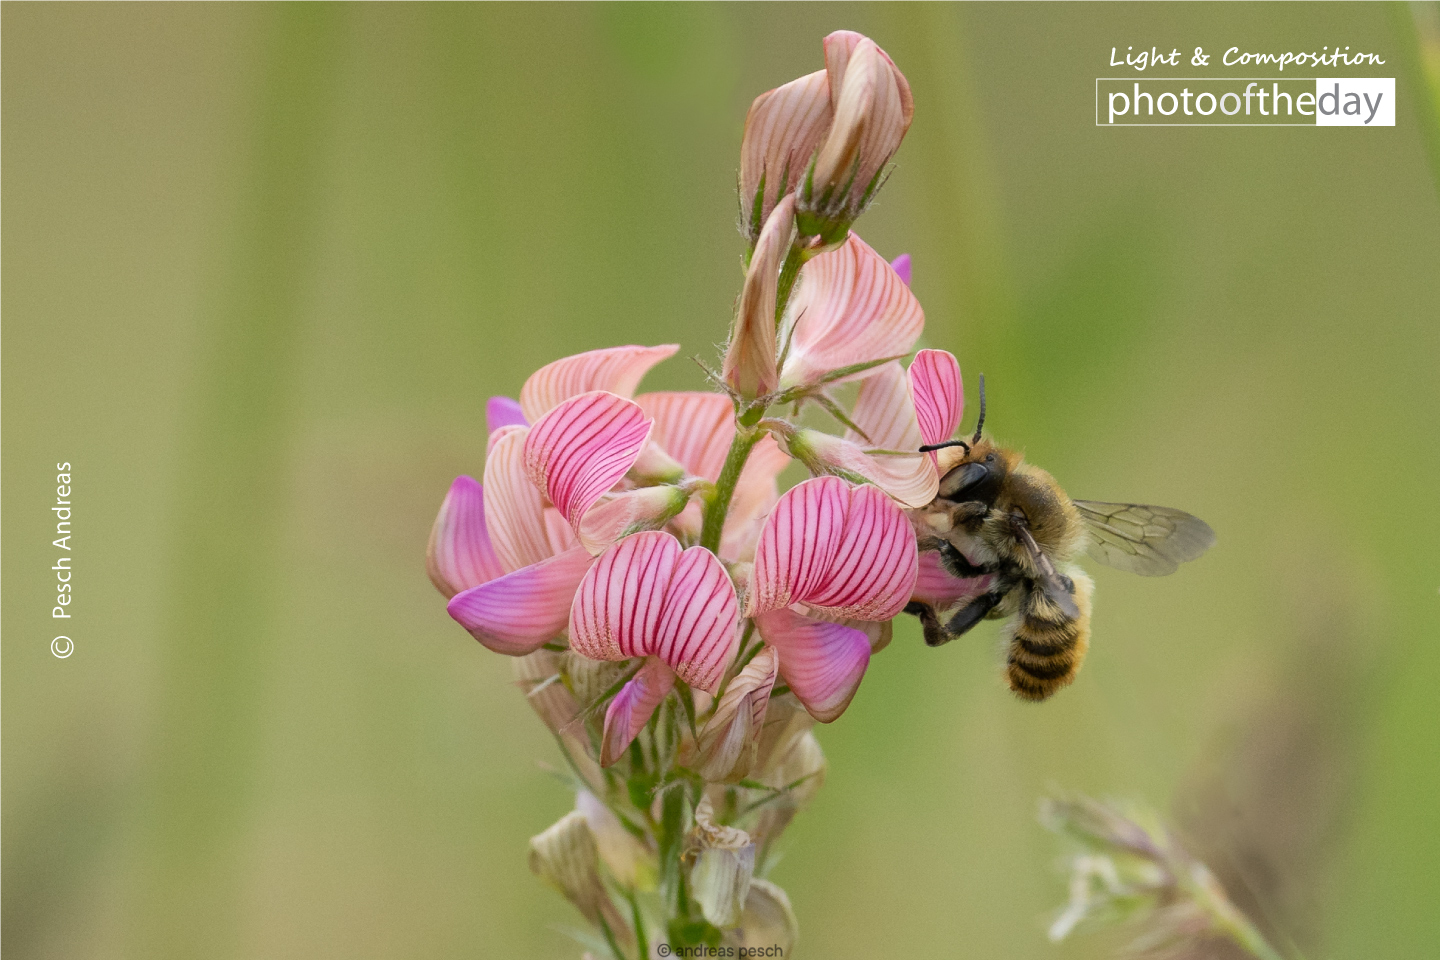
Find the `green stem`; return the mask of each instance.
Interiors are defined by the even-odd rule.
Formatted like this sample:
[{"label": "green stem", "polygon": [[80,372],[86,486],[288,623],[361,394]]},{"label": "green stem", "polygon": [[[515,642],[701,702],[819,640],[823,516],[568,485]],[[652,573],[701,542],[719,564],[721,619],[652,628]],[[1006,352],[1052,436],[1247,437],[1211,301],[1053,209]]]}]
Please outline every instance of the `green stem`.
[{"label": "green stem", "polygon": [[1196,902],[1202,905],[1212,917],[1213,922],[1239,945],[1259,960],[1284,960],[1284,956],[1274,948],[1253,925],[1244,914],[1233,905],[1211,874],[1204,867],[1199,867],[1198,876],[1193,873],[1181,882],[1189,887]]},{"label": "green stem", "polygon": [[765,432],[752,426],[737,424],[737,430],[713,492],[707,496],[700,545],[718,555],[724,524],[736,486],[744,466],[753,448]]},{"label": "green stem", "polygon": [[806,259],[804,251],[798,243],[791,245],[778,277],[775,321],[778,328],[800,270]]}]

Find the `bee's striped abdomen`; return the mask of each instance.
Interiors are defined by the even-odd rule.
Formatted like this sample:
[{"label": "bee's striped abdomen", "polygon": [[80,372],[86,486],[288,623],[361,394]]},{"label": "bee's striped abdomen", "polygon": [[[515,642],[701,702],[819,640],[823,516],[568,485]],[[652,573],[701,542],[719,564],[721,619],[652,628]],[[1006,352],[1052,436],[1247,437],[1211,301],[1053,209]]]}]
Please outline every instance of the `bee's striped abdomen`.
[{"label": "bee's striped abdomen", "polygon": [[1038,588],[1031,588],[1016,618],[1007,652],[1006,676],[1012,690],[1023,699],[1041,702],[1072,681],[1086,654],[1089,639],[1092,581],[1076,568],[1067,571],[1076,586],[1074,596],[1080,615],[1071,619],[1049,602]]}]

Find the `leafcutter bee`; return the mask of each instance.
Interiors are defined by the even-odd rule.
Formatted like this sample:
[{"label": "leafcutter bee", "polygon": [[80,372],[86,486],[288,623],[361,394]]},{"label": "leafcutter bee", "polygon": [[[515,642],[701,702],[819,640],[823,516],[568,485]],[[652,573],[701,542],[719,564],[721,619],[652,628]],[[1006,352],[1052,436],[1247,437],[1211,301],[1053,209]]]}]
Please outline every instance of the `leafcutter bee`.
[{"label": "leafcutter bee", "polygon": [[1048,472],[1024,461],[1020,452],[1000,447],[982,433],[985,415],[984,377],[980,377],[981,411],[973,437],[921,447],[922,452],[936,451],[941,478],[937,497],[928,505],[912,512],[921,550],[938,550],[943,568],[957,578],[990,577],[988,589],[965,600],[943,624],[933,605],[915,600],[906,609],[921,620],[927,645],[938,646],[964,633],[983,619],[1009,618],[1002,631],[1006,644],[1006,679],[1016,696],[1039,702],[1073,681],[1088,649],[1093,581],[1072,561],[1082,549],[1100,563],[1145,576],[1165,576],[1204,553],[1216,541],[1214,531],[1200,519],[1177,509],[1148,505],[1072,500]]}]

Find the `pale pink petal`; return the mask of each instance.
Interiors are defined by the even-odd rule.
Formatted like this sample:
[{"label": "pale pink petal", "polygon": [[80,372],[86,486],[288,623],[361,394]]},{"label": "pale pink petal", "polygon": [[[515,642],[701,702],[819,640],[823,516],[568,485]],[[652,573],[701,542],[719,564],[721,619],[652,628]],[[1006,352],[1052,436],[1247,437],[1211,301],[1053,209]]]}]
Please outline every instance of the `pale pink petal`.
[{"label": "pale pink petal", "polygon": [[[802,268],[799,281],[786,315],[793,318],[787,356],[781,376],[782,388],[819,382],[827,373],[854,365],[907,354],[924,328],[924,312],[907,286],[883,258],[852,233],[840,248],[815,257]],[[872,374],[866,370],[843,379],[856,379]]]},{"label": "pale pink petal", "polygon": [[912,259],[910,254],[906,253],[898,256],[891,262],[891,266],[908,288],[912,283]]},{"label": "pale pink petal", "polygon": [[925,349],[918,352],[908,371],[921,435],[924,444],[937,444],[950,439],[960,423],[964,408],[963,385],[959,363],[949,351]]},{"label": "pale pink petal", "polygon": [[494,396],[488,400],[486,409],[487,425],[488,432],[493,433],[501,427],[513,425],[520,426],[528,426],[529,422],[525,417],[517,400],[503,396]]},{"label": "pale pink petal", "polygon": [[664,610],[657,632],[654,653],[671,666],[680,677],[693,687],[713,693],[737,649],[739,610],[734,586],[724,567],[714,554],[698,546],[684,551],[675,567],[665,598]]},{"label": "pale pink petal", "polygon": [[447,608],[450,615],[486,647],[497,652],[516,656],[529,653],[561,634],[566,626],[572,601],[592,558],[583,549],[576,548],[560,555],[463,591],[450,600]]},{"label": "pale pink petal", "polygon": [[568,623],[572,650],[596,660],[621,660],[654,653],[666,594],[674,571],[681,558],[682,548],[673,536],[658,531],[636,534],[626,538],[602,555],[586,575],[575,596]]},{"label": "pale pink petal", "polygon": [[681,488],[667,484],[622,492],[604,499],[586,513],[580,525],[579,540],[592,555],[597,555],[625,536],[638,532],[658,529],[687,506],[690,497]]},{"label": "pale pink petal", "polygon": [[772,611],[756,617],[756,625],[764,641],[779,652],[779,672],[791,690],[817,720],[829,723],[842,714],[857,690],[871,657],[871,642],[864,632],[841,624],[811,619],[787,608]]},{"label": "pale pink petal", "polygon": [[614,697],[607,710],[603,730],[600,762],[602,766],[609,766],[618,759],[648,722],[658,706],[673,687],[676,675],[662,662],[651,658],[639,671]]},{"label": "pale pink petal", "polygon": [[[832,112],[826,71],[817,71],[760,95],[752,104],[745,120],[740,164],[741,218],[747,238],[753,242],[779,200],[794,190],[806,172],[830,122]],[[760,189],[762,176],[764,193],[757,219],[754,202]]]},{"label": "pale pink petal", "polygon": [[793,195],[787,195],[774,209],[765,223],[750,259],[723,362],[722,373],[725,382],[742,395],[750,398],[774,392],[778,383],[776,325],[778,278],[781,266],[791,246],[795,228],[795,203]]},{"label": "pale pink petal", "polygon": [[494,552],[485,522],[483,489],[480,483],[468,476],[459,476],[452,484],[442,505],[431,532],[427,550],[427,571],[433,583],[448,598],[461,591],[504,575],[507,571]]},{"label": "pale pink petal", "polygon": [[916,541],[912,526],[903,512],[877,488],[866,485],[852,489],[843,529],[836,551],[820,587],[804,595],[803,603],[828,608],[829,615],[864,620],[887,620],[901,612],[912,595],[918,568]]},{"label": "pale pink petal", "polygon": [[802,461],[814,473],[842,477],[856,483],[867,482],[878,486],[887,494],[907,507],[920,508],[931,502],[938,491],[939,478],[930,460],[919,452],[905,454],[871,453],[857,443],[819,431],[806,429],[798,431],[784,441],[791,455]]},{"label": "pale pink petal", "polygon": [[854,442],[865,444],[868,448],[916,453],[923,440],[909,381],[902,366],[897,361],[880,366],[874,375],[863,382],[851,415],[852,420],[864,433],[864,438],[851,431],[845,436]]},{"label": "pale pink petal", "polygon": [[526,474],[524,464],[524,446],[529,433],[528,427],[504,427],[492,435],[484,473],[486,523],[495,553],[507,573],[537,563],[553,555],[544,518],[542,496]]},{"label": "pale pink petal", "polygon": [[648,370],[677,351],[679,346],[673,344],[653,347],[625,346],[595,350],[554,361],[532,374],[523,387],[519,402],[526,418],[533,423],[564,401],[591,391],[603,390],[628,398],[633,396],[635,388]]},{"label": "pale pink petal", "polygon": [[549,545],[552,555],[557,555],[579,544],[579,539],[566,520],[554,507],[548,506],[543,509],[543,517],[545,526],[546,540]]},{"label": "pale pink petal", "polygon": [[829,476],[805,481],[785,493],[767,518],[756,549],[746,614],[751,617],[801,601],[824,586],[825,578],[839,545],[849,501],[849,488],[844,481]]},{"label": "pale pink petal", "polygon": [[592,391],[562,402],[532,426],[524,445],[525,470],[532,481],[547,493],[549,499],[576,531],[585,512],[629,471],[648,439],[651,422],[634,402],[604,391]]},{"label": "pale pink petal", "polygon": [[682,465],[689,474],[713,481],[717,480],[735,433],[733,403],[725,394],[704,392],[657,392],[638,395],[634,400],[656,423],[650,438]]},{"label": "pale pink petal", "polygon": [[850,31],[838,31],[825,38],[825,55],[834,118],[815,162],[814,179],[817,192],[823,183],[843,185],[854,178],[847,204],[853,214],[874,177],[897,150],[913,117],[913,100],[908,83],[891,59],[872,40]]},{"label": "pale pink petal", "polygon": [[943,567],[938,551],[925,550],[918,553],[918,573],[913,593],[914,599],[942,609],[952,606],[962,600],[981,595],[990,589],[994,581],[994,576],[989,574],[968,578],[956,577]]}]

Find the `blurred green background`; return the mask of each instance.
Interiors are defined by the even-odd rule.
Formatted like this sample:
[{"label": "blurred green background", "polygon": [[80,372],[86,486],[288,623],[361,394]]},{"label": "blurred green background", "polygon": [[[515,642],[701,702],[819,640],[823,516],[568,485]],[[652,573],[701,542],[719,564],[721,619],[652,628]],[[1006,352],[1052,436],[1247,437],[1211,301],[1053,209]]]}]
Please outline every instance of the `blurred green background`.
[{"label": "blurred green background", "polygon": [[[941,650],[926,650],[908,617],[843,719],[819,732],[831,764],[827,786],[793,828],[777,875],[801,917],[803,957],[1106,957],[1119,941],[1105,934],[1051,947],[1043,931],[1066,891],[1034,805],[1048,786],[1142,799],[1175,816],[1212,858],[1233,860],[1250,895],[1311,957],[1420,958],[1440,951],[1440,563],[1440,215],[1401,11],[1382,5],[95,5],[8,4],[3,9],[4,360],[3,947],[9,958],[577,957],[556,926],[576,917],[525,868],[525,842],[570,806],[565,790],[536,766],[554,747],[511,685],[509,665],[451,623],[422,569],[427,529],[452,476],[483,469],[483,403],[556,356],[618,343],[681,342],[683,355],[714,355],[741,281],[734,187],[743,114],[754,95],[821,66],[820,37],[838,27],[872,34],[910,77],[918,110],[893,178],[859,230],[884,255],[912,252],[929,344],[957,352],[971,385],[986,372],[993,429],[1083,497],[1172,503],[1204,516],[1220,534],[1215,551],[1170,579],[1146,580],[1099,568],[1093,652],[1076,685],[1042,708],[1016,702],[1001,684],[993,624]],[[1113,46],[1280,50],[1343,44],[1381,54],[1398,83],[1397,126],[1385,129],[1096,129],[1092,96]],[[74,656],[52,657],[51,502],[56,461],[74,463]],[[646,381],[653,388],[700,388],[697,367],[677,358]]]}]

